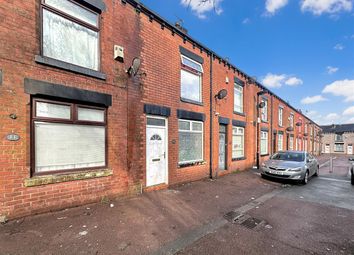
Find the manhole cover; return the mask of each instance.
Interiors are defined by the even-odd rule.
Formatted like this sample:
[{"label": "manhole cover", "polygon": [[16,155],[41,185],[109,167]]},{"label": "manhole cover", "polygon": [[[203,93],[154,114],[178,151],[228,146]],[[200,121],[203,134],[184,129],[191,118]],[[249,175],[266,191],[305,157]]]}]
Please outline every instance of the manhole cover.
[{"label": "manhole cover", "polygon": [[241,225],[249,229],[253,229],[259,225],[262,221],[262,220],[255,218],[251,217],[241,223],[240,225]]}]

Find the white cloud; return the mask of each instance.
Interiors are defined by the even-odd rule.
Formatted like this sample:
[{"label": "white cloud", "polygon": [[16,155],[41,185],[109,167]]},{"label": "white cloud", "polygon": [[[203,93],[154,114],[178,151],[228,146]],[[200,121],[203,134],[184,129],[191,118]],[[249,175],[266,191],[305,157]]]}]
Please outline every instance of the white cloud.
[{"label": "white cloud", "polygon": [[333,49],[336,50],[340,50],[340,51],[344,49],[344,46],[341,44],[336,44]]},{"label": "white cloud", "polygon": [[315,15],[320,15],[326,13],[333,14],[338,13],[342,11],[345,11],[350,12],[352,9],[352,1],[350,0],[302,0],[300,4],[301,5],[301,9],[304,13],[305,12],[307,11],[312,13]]},{"label": "white cloud", "polygon": [[269,73],[263,78],[262,82],[264,85],[270,88],[279,88],[283,86],[284,84],[290,86],[295,86],[303,84],[303,81],[300,79],[294,76],[289,76],[285,74],[275,74]]},{"label": "white cloud", "polygon": [[340,68],[329,66],[327,66],[327,72],[328,74],[332,74],[336,73],[339,69]]},{"label": "white cloud", "polygon": [[285,84],[289,86],[295,86],[303,84],[303,81],[300,79],[296,77],[291,77],[285,81]]},{"label": "white cloud", "polygon": [[323,118],[323,122],[325,123],[332,124],[337,121],[341,118],[339,114],[335,113],[331,113],[329,114]]},{"label": "white cloud", "polygon": [[282,87],[283,83],[286,78],[286,75],[278,75],[270,73],[268,73],[264,79],[263,78],[262,83],[266,86],[270,88],[278,88]]},{"label": "white cloud", "polygon": [[181,4],[185,7],[189,7],[200,19],[204,19],[207,17],[206,14],[207,12],[214,11],[215,9],[216,14],[220,15],[223,11],[221,7],[221,2],[224,0],[207,0],[203,2],[200,0],[181,0]]},{"label": "white cloud", "polygon": [[354,106],[352,106],[344,110],[343,115],[344,116],[349,116],[353,115],[354,117]]},{"label": "white cloud", "polygon": [[323,101],[324,101],[328,100],[321,95],[316,95],[314,96],[310,96],[306,97],[301,100],[301,104],[312,104],[317,103]]},{"label": "white cloud", "polygon": [[242,22],[242,24],[248,24],[252,21],[248,18],[245,18]]},{"label": "white cloud", "polygon": [[267,15],[273,15],[280,9],[284,7],[288,4],[288,0],[267,0],[265,6]]},{"label": "white cloud", "polygon": [[341,96],[345,97],[345,102],[354,102],[354,80],[350,80],[347,79],[343,80],[339,80],[332,83],[326,86],[322,92],[325,93],[329,93],[335,96]]},{"label": "white cloud", "polygon": [[352,118],[351,118],[345,121],[344,123],[348,123],[349,124],[354,123],[354,117]]}]

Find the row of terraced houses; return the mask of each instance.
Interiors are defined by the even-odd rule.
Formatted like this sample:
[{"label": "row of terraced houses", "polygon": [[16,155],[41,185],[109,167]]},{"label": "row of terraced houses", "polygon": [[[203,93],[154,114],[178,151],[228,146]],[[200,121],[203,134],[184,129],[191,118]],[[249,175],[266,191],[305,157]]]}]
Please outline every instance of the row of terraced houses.
[{"label": "row of terraced houses", "polygon": [[0,6],[0,137],[0,217],[14,218],[99,201],[104,198],[136,194],[147,191],[166,188],[175,184],[224,175],[236,171],[242,171],[258,165],[276,151],[285,150],[305,150],[317,155],[320,150],[320,127],[295,108],[224,58],[194,39],[181,27],[170,23],[137,1],[127,0],[29,0],[25,1],[3,1]]}]

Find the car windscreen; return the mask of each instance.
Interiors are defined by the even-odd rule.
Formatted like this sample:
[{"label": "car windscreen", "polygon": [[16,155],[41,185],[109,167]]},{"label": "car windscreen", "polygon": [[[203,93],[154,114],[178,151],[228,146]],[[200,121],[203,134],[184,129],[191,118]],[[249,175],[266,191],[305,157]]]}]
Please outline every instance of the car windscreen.
[{"label": "car windscreen", "polygon": [[304,153],[296,152],[284,152],[282,153],[277,153],[273,155],[271,159],[274,160],[278,160],[291,161],[300,162],[304,161]]}]

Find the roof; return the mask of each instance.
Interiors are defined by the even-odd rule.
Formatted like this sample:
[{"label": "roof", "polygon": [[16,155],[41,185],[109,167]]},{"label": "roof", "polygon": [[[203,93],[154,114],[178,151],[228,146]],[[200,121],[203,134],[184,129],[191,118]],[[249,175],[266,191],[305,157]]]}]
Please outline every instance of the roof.
[{"label": "roof", "polygon": [[339,133],[350,132],[354,132],[354,123],[352,124],[337,124],[322,126],[321,127],[323,131],[323,133]]},{"label": "roof", "polygon": [[122,0],[123,4],[128,3],[136,9],[137,13],[141,12],[145,14],[149,17],[151,23],[154,20],[161,24],[161,28],[165,27],[170,29],[173,33],[178,35],[183,38],[184,42],[189,41],[195,46],[199,47],[201,52],[205,51],[208,55],[211,55],[214,59],[217,58],[221,61],[226,65],[232,68],[237,72],[244,76],[248,80],[256,84],[260,88],[265,91],[277,98],[281,101],[286,105],[291,108],[296,112],[302,115],[312,123],[319,127],[321,127],[308,117],[303,114],[299,109],[297,109],[262,84],[254,79],[253,77],[247,74],[243,71],[231,63],[226,59],[225,59],[212,50],[193,38],[159,15],[140,2],[139,0]]}]

